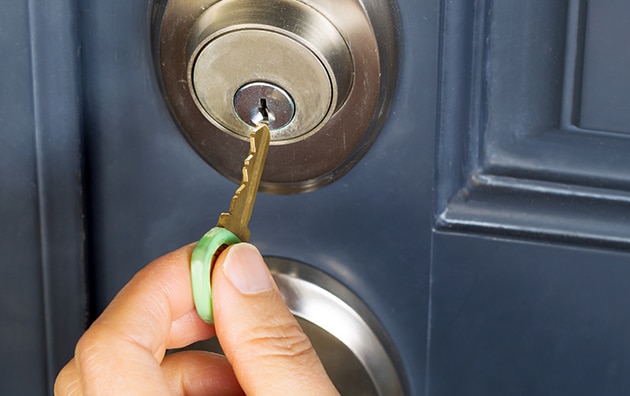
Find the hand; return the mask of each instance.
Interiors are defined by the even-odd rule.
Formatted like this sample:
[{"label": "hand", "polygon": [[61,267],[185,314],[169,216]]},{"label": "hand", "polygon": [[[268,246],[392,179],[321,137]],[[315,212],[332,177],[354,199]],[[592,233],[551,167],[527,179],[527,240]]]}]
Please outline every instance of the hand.
[{"label": "hand", "polygon": [[[284,303],[258,250],[250,244],[231,245],[217,260],[212,277],[215,326],[206,325],[198,316],[193,305],[189,274],[189,261],[193,246],[189,245],[156,260],[139,272],[122,290],[78,342],[74,357],[58,375],[55,385],[55,395],[241,395],[338,395],[306,336]],[[216,333],[227,357],[200,351],[185,351],[164,356],[167,349],[178,348],[212,337]]]}]

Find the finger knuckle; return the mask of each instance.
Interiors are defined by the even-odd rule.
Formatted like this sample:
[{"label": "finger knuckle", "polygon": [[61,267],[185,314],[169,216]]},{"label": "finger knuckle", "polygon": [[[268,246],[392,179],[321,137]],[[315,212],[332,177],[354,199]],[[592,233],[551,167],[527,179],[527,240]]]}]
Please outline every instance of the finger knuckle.
[{"label": "finger knuckle", "polygon": [[56,379],[54,385],[54,396],[77,396],[82,394],[80,382],[74,373],[68,368],[64,368],[59,374]]},{"label": "finger knuckle", "polygon": [[104,349],[105,344],[100,334],[88,331],[81,338],[78,342],[75,349],[75,358],[82,372],[88,372],[98,366],[98,357],[107,352]]},{"label": "finger knuckle", "polygon": [[249,333],[249,337],[246,342],[254,353],[262,357],[298,358],[297,357],[309,356],[314,352],[311,342],[301,328],[297,323],[289,323],[278,325],[265,325],[256,327]]}]

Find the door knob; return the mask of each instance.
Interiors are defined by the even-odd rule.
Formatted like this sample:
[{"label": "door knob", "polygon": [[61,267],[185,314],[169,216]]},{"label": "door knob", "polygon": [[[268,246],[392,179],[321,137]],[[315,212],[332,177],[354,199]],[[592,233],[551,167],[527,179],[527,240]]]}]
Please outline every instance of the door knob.
[{"label": "door knob", "polygon": [[385,118],[395,83],[397,58],[395,8],[391,2],[380,0],[363,1],[355,0],[203,0],[156,1],[153,14],[155,55],[166,99],[182,131],[196,151],[219,172],[234,180],[240,180],[241,165],[238,160],[247,149],[247,137],[256,123],[266,120],[270,127],[272,140],[261,185],[263,190],[281,193],[302,192],[325,185],[349,170],[366,151],[374,140]]}]

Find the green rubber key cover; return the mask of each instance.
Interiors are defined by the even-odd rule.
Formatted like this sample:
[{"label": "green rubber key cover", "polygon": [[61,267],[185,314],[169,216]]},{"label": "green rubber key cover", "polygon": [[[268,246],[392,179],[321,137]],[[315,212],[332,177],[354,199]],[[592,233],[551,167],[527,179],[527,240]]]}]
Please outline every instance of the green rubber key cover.
[{"label": "green rubber key cover", "polygon": [[212,269],[217,256],[217,252],[222,246],[227,246],[241,242],[233,233],[226,229],[221,227],[214,227],[205,234],[198,242],[192,253],[190,264],[191,281],[194,303],[198,314],[207,324],[213,324],[211,277]]}]

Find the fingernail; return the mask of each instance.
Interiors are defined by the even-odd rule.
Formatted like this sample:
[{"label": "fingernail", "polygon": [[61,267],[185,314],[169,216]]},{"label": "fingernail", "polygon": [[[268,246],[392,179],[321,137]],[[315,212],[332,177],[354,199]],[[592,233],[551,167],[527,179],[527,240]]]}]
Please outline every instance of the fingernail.
[{"label": "fingernail", "polygon": [[253,245],[245,243],[240,243],[230,247],[223,264],[223,270],[226,276],[235,287],[243,294],[254,294],[272,289],[272,283],[269,272],[260,253]]}]

